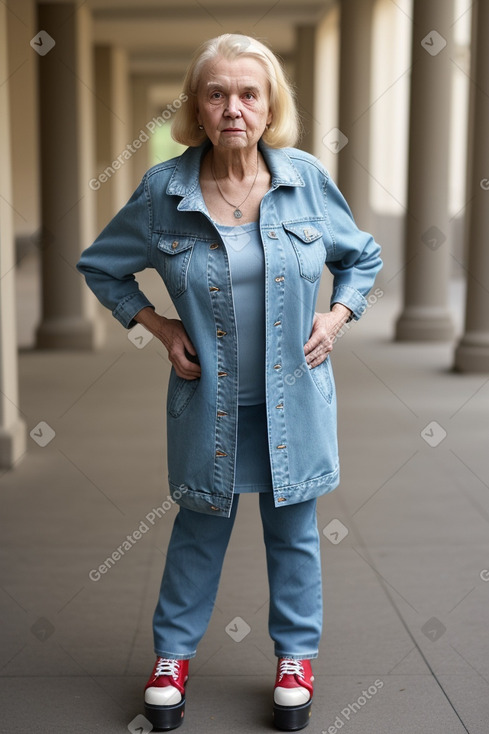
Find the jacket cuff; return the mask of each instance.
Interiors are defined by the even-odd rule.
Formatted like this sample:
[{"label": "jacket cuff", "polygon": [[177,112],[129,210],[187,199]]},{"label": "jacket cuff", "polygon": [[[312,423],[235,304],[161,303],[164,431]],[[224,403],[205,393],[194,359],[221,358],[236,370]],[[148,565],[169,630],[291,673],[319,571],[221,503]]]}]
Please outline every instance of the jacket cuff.
[{"label": "jacket cuff", "polygon": [[334,288],[331,298],[330,307],[331,307],[336,303],[341,303],[351,310],[353,315],[352,317],[354,320],[358,320],[367,308],[367,302],[364,296],[357,290],[351,286],[339,285]]},{"label": "jacket cuff", "polygon": [[148,307],[155,308],[153,304],[148,300],[144,294],[139,291],[124,298],[112,312],[113,316],[127,329],[131,328],[136,325],[137,321],[134,321],[134,317],[141,309]]}]

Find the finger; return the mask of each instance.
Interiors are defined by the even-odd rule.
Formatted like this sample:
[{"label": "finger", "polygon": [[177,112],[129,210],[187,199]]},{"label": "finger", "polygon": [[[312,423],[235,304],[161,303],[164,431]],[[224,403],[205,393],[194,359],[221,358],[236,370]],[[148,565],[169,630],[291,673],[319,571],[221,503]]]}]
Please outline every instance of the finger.
[{"label": "finger", "polygon": [[196,357],[197,353],[196,350],[187,333],[180,321],[180,328],[178,334],[179,339],[182,343],[185,350],[192,355]]},{"label": "finger", "polygon": [[313,359],[309,365],[309,369],[313,369],[321,364],[326,361],[331,351],[330,349],[328,352],[324,352],[320,355],[318,355]]},{"label": "finger", "polygon": [[193,354],[186,348],[184,348],[184,354],[186,359],[191,362],[195,364],[200,364],[199,357],[198,359],[197,353]]},{"label": "finger", "polygon": [[182,340],[185,347],[189,353],[195,356],[197,354],[196,350],[191,341],[185,331],[182,335]]},{"label": "finger", "polygon": [[189,380],[193,380],[199,378],[201,374],[201,370],[200,366],[183,358],[183,360],[177,362],[173,362],[173,365],[178,376],[184,379]]},{"label": "finger", "polygon": [[[181,336],[179,336],[173,343],[168,351],[170,361],[175,364],[177,362],[181,368],[184,363],[189,361],[198,364],[198,358],[195,351],[190,343]],[[189,347],[191,347],[193,351],[187,348],[187,343]]]},{"label": "finger", "polygon": [[313,369],[317,367],[325,361],[328,355],[323,355],[320,357],[318,357],[313,360],[309,365],[310,369]]},{"label": "finger", "polygon": [[330,352],[331,354],[333,347],[332,340],[328,339],[324,341],[310,353],[306,356],[306,360],[309,366],[316,366],[326,359]]},{"label": "finger", "polygon": [[200,376],[201,372],[200,365],[194,361],[187,358],[185,354],[185,348],[183,341],[176,344],[169,355],[170,360],[176,371],[177,375],[185,379],[195,379]]},{"label": "finger", "polygon": [[306,361],[309,367],[311,368],[315,366],[316,366],[317,361],[320,356],[319,353],[315,352],[315,353],[310,354],[306,357]]},{"label": "finger", "polygon": [[320,344],[321,340],[321,335],[318,331],[314,332],[314,330],[309,339],[304,346],[304,352],[306,356],[315,349]]},{"label": "finger", "polygon": [[182,347],[182,351],[178,350],[178,352],[174,353],[171,358],[171,361],[175,368],[179,370],[186,379],[194,379],[199,376],[201,371],[200,364],[196,363],[193,359],[189,359],[185,354]]}]

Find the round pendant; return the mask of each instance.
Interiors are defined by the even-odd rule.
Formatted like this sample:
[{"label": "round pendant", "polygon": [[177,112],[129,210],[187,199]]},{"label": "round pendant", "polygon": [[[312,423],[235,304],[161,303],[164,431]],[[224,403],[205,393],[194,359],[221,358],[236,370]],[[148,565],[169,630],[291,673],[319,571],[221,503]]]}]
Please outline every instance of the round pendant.
[{"label": "round pendant", "polygon": [[238,208],[237,207],[234,211],[234,217],[238,219],[242,217],[243,216],[241,210]]}]

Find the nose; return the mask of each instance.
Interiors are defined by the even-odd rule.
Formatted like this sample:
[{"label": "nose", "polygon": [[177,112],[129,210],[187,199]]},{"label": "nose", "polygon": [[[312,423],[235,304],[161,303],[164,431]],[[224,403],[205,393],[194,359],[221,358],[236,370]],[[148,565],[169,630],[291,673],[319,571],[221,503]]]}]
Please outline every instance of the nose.
[{"label": "nose", "polygon": [[241,112],[239,108],[239,98],[236,94],[229,97],[227,106],[224,113],[228,117],[235,119],[241,117]]}]

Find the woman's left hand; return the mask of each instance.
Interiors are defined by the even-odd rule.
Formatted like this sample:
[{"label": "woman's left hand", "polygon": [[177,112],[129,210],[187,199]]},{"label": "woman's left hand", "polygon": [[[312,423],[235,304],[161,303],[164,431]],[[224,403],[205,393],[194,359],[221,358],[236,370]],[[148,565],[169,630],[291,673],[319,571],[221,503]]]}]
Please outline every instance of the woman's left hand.
[{"label": "woman's left hand", "polygon": [[310,368],[317,367],[325,360],[332,350],[337,333],[348,320],[353,312],[341,303],[335,303],[329,313],[316,313],[314,317],[311,334],[309,339],[304,346],[304,353],[306,357],[306,361]]}]

